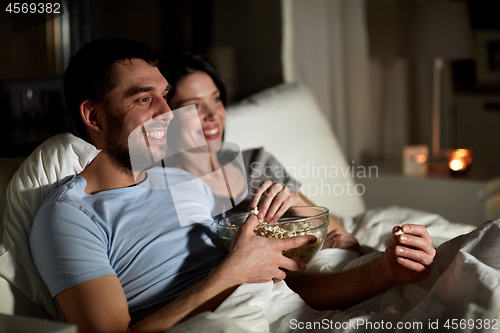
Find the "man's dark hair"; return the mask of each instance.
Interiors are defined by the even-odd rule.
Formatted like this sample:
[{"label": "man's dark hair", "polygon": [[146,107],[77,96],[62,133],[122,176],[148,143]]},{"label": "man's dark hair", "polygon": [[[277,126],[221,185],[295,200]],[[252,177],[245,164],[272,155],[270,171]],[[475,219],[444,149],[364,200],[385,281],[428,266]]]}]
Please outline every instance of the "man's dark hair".
[{"label": "man's dark hair", "polygon": [[165,54],[159,57],[159,69],[161,73],[172,87],[172,88],[167,96],[167,102],[170,103],[171,99],[175,96],[177,83],[194,71],[200,71],[204,72],[210,76],[214,82],[220,93],[220,97],[223,104],[226,105],[226,91],[225,86],[212,63],[200,54],[192,51],[186,51],[175,54]]},{"label": "man's dark hair", "polygon": [[81,118],[79,110],[80,105],[84,100],[88,99],[97,103],[106,103],[109,92],[117,85],[114,64],[118,61],[135,58],[141,59],[154,66],[158,66],[158,62],[156,57],[150,47],[143,43],[124,39],[114,38],[112,39],[101,39],[95,40],[87,44],[72,57],[65,72],[64,79],[64,94],[67,106],[72,114],[81,137],[87,140],[86,127]]}]

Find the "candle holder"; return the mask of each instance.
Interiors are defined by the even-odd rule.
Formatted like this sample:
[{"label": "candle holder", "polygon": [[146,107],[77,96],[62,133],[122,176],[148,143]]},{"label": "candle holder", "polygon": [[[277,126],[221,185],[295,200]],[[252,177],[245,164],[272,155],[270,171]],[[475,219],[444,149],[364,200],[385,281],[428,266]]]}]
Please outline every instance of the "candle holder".
[{"label": "candle holder", "polygon": [[429,148],[425,145],[414,145],[412,146],[405,146],[403,149],[403,174],[406,176],[426,176],[428,172]]},{"label": "candle holder", "polygon": [[468,173],[471,167],[473,159],[473,150],[469,149],[465,149],[456,149],[448,151],[447,154],[448,167],[453,177],[454,176],[462,176]]}]

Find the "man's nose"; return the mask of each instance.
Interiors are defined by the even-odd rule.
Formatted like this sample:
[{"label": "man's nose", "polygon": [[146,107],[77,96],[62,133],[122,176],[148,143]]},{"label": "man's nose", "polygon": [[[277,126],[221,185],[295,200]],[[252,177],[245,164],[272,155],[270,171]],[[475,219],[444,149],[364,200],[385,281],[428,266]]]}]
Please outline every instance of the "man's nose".
[{"label": "man's nose", "polygon": [[162,105],[161,104],[158,111],[158,115],[155,118],[157,121],[168,122],[173,119],[174,116],[172,111],[169,106],[165,101]]}]

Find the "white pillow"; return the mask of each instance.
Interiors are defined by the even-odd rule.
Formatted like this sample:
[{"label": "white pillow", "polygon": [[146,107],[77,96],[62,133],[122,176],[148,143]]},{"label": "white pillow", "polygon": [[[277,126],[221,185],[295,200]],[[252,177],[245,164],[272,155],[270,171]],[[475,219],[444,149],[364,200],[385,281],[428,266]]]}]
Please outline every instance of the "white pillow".
[{"label": "white pillow", "polygon": [[54,319],[65,319],[54,301],[35,267],[30,253],[29,242],[29,236],[33,220],[39,208],[45,199],[53,190],[66,181],[73,175],[81,172],[95,157],[100,152],[94,146],[71,134],[67,133],[55,136],[42,143],[22,164],[11,180],[6,192],[7,204],[5,208],[3,219],[4,227],[3,238],[4,242],[0,246],[0,276],[6,280],[28,298],[32,302],[44,309],[47,314]]},{"label": "white pillow", "polygon": [[[288,169],[291,176],[298,180],[303,184],[300,191],[316,204],[329,208],[332,214],[339,216],[355,216],[366,210],[361,196],[354,194],[354,182],[351,176],[351,172],[335,136],[312,94],[305,86],[293,83],[279,85],[249,97],[241,102],[228,108],[225,124],[225,141],[238,144],[242,149],[257,147],[263,147]],[[358,187],[358,194],[363,192]],[[334,174],[336,169],[338,173]]]}]

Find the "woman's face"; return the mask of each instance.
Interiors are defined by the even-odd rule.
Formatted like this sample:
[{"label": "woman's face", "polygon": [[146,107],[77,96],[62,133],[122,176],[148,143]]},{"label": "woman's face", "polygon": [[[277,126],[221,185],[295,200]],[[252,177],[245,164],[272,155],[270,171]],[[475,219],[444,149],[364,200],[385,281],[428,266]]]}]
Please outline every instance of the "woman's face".
[{"label": "woman's face", "polygon": [[221,142],[226,112],[225,108],[220,98],[220,93],[218,89],[210,76],[204,72],[200,71],[194,71],[178,82],[175,88],[176,92],[170,103],[173,110],[187,105],[196,104],[198,115],[200,121],[204,136],[207,142],[212,141]]}]

